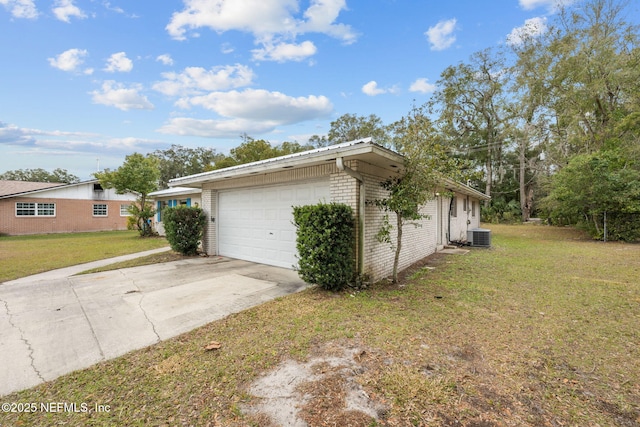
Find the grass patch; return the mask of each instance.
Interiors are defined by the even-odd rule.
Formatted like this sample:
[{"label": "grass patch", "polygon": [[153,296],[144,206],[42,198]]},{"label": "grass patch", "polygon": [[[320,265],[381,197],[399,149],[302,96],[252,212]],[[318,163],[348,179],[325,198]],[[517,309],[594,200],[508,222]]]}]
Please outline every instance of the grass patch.
[{"label": "grass patch", "polygon": [[189,257],[170,250],[170,251],[149,255],[125,261],[114,263],[104,266],[84,271],[78,274],[88,274],[127,268],[131,268],[135,267],[169,262],[182,260]]},{"label": "grass patch", "polygon": [[0,236],[0,283],[18,278],[51,270],[112,257],[168,246],[165,238],[140,238],[136,231],[113,231],[105,232],[36,235],[20,236]]},{"label": "grass patch", "polygon": [[[379,285],[362,292],[327,293],[314,288],[228,317],[178,337],[4,398],[0,402],[71,402],[110,405],[111,412],[10,414],[0,413],[0,425],[219,425],[230,426],[263,425],[257,415],[246,416],[241,409],[256,400],[248,391],[249,384],[287,359],[306,361],[322,346],[331,343],[364,349],[358,353],[360,368],[356,379],[370,397],[388,408],[378,423],[385,426],[440,425],[494,426],[515,425],[638,426],[640,422],[640,245],[592,242],[574,230],[532,226],[493,226],[492,249],[473,249],[468,255],[436,255],[409,273],[401,286]],[[222,342],[222,349],[206,353],[202,346],[213,340]]]}]

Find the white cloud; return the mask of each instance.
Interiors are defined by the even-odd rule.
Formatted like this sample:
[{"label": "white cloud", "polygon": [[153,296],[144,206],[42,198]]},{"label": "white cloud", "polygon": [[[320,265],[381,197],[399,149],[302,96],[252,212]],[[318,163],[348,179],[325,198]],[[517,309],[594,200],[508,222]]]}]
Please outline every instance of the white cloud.
[{"label": "white cloud", "polygon": [[133,62],[127,57],[125,52],[119,52],[111,55],[107,61],[107,65],[104,69],[105,71],[113,73],[116,72],[130,72],[133,68]]},{"label": "white cloud", "polygon": [[0,0],[0,3],[8,9],[14,18],[36,19],[38,16],[38,11],[35,5],[34,0]]},{"label": "white cloud", "polygon": [[15,145],[33,145],[36,140],[32,134],[32,132],[30,132],[26,129],[18,128],[17,126],[8,124],[0,121],[0,144]]},{"label": "white cloud", "polygon": [[[186,39],[188,31],[205,27],[217,32],[236,30],[253,34],[257,44],[264,45],[264,58],[270,60],[274,56],[269,54],[270,46],[296,46],[304,48],[304,54],[308,56],[310,45],[303,43],[298,45],[289,43],[299,35],[311,32],[325,34],[343,41],[345,43],[353,43],[357,36],[350,26],[335,22],[340,12],[346,8],[346,0],[311,0],[309,7],[300,14],[299,0],[245,0],[223,1],[184,0],[185,9],[174,13],[166,29],[173,38],[180,40]],[[291,57],[298,61],[301,51]],[[258,58],[262,54],[258,49]],[[279,56],[284,60],[287,56]]]},{"label": "white cloud", "polygon": [[278,122],[257,122],[253,120],[240,119],[224,120],[202,120],[182,117],[180,118],[174,118],[157,130],[160,133],[185,136],[195,136],[213,138],[234,138],[243,133],[255,135],[273,131],[277,126]]},{"label": "white cloud", "polygon": [[534,17],[526,20],[523,26],[514,28],[507,37],[507,44],[509,45],[516,46],[522,44],[525,39],[538,37],[546,32],[548,28],[546,24],[546,17]]},{"label": "white cloud", "polygon": [[252,50],[254,60],[265,61],[275,61],[279,62],[294,61],[301,61],[316,54],[317,50],[316,46],[311,41],[305,41],[300,44],[281,43],[277,45],[265,44],[265,48]]},{"label": "white cloud", "polygon": [[69,23],[72,16],[77,18],[82,19],[86,18],[86,14],[80,9],[75,5],[73,4],[73,0],[56,0],[55,5],[56,5],[52,10],[57,19]]},{"label": "white cloud", "polygon": [[[50,65],[55,68],[65,71],[72,72],[76,72],[79,68],[84,62],[83,58],[88,55],[88,52],[85,50],[73,48],[66,51],[58,55],[54,58],[48,58]],[[90,74],[92,70],[88,69]],[[88,72],[85,70],[85,74]]]},{"label": "white cloud", "polygon": [[549,11],[554,12],[563,6],[567,6],[575,2],[577,0],[519,0],[519,3],[522,8],[526,10],[531,10],[535,9],[539,7],[546,7]]},{"label": "white cloud", "polygon": [[371,81],[362,86],[362,92],[370,96],[375,96],[381,94],[383,94],[385,91],[379,88],[376,81]]},{"label": "white cloud", "polygon": [[354,43],[357,37],[349,25],[339,24],[334,23],[337,19],[341,11],[347,8],[346,4],[346,0],[312,0],[310,6],[304,13],[305,21],[301,23],[298,30],[302,33],[313,32],[324,33],[341,40],[348,44]]},{"label": "white cloud", "polygon": [[169,65],[169,66],[174,64],[174,62],[172,58],[169,54],[161,54],[163,55],[159,55],[156,59],[156,61],[163,63],[165,65]]},{"label": "white cloud", "polygon": [[382,88],[378,87],[378,83],[375,81],[371,81],[362,86],[361,91],[366,94],[370,96],[374,96],[387,93],[397,93],[398,91],[397,87],[386,88]]},{"label": "white cloud", "polygon": [[104,1],[103,4],[106,9],[120,14],[124,14],[126,12],[120,7],[116,6],[112,6],[110,2],[108,1]]},{"label": "white cloud", "polygon": [[455,42],[456,38],[453,33],[456,29],[457,20],[454,18],[452,19],[438,22],[435,26],[429,28],[425,33],[431,45],[431,50],[440,51],[449,48]]},{"label": "white cloud", "polygon": [[428,78],[419,78],[412,83],[409,89],[412,92],[418,92],[426,94],[434,92],[436,89],[436,85],[428,82]]},{"label": "white cloud", "polygon": [[224,66],[214,67],[209,70],[199,67],[190,67],[186,68],[180,73],[170,72],[161,74],[164,80],[153,85],[153,89],[169,96],[200,94],[205,91],[217,91],[242,87],[250,85],[255,77],[253,71],[248,67],[238,64]]},{"label": "white cloud", "polygon": [[214,92],[206,95],[179,100],[178,105],[183,107],[198,106],[215,112],[222,116],[231,118],[253,120],[273,123],[281,125],[296,123],[328,116],[334,108],[328,98],[322,96],[292,97],[279,92],[273,92],[262,90],[247,89],[242,91]]},{"label": "white cloud", "polygon": [[229,54],[233,52],[235,50],[233,46],[228,43],[223,43],[221,46],[221,52],[224,54]]},{"label": "white cloud", "polygon": [[93,103],[112,106],[124,111],[135,109],[144,109],[149,110],[154,109],[153,104],[149,102],[145,95],[139,94],[142,89],[141,85],[134,85],[127,87],[120,83],[111,80],[103,82],[101,91],[95,91],[91,92]]}]

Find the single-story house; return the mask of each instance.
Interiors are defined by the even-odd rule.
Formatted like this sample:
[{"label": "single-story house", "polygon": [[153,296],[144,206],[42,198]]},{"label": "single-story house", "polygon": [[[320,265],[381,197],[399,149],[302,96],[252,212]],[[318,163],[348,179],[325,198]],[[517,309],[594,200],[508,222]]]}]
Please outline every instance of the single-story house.
[{"label": "single-story house", "polygon": [[200,206],[201,202],[201,189],[190,188],[186,187],[174,187],[153,192],[148,194],[148,197],[152,199],[155,203],[156,214],[153,219],[153,229],[163,236],[165,235],[164,226],[162,220],[162,210],[167,207],[173,207],[182,205],[189,206]]},{"label": "single-story house", "polygon": [[[356,260],[357,271],[375,281],[391,274],[394,254],[388,244],[379,242],[376,236],[383,222],[384,213],[366,201],[382,198],[385,190],[379,184],[402,169],[404,159],[400,154],[376,144],[368,138],[331,146],[174,179],[168,185],[201,189],[201,205],[209,219],[202,245],[207,254],[225,256],[293,269],[297,263],[296,230],[293,223],[292,206],[329,202],[344,203],[351,206],[357,219]],[[466,185],[449,180],[443,180],[441,193],[434,194],[434,199],[421,209],[428,216],[418,222],[420,226],[406,225],[403,231],[403,248],[399,265],[400,270],[429,255],[450,242],[466,240],[467,230],[480,226],[480,201],[488,199],[484,194]],[[444,197],[449,192],[455,197]]]},{"label": "single-story house", "polygon": [[70,184],[9,181],[1,180],[0,185],[0,234],[17,235],[55,233],[123,230],[127,229],[128,206],[136,200],[137,195],[132,193],[119,195],[112,189],[103,189],[97,179]]}]

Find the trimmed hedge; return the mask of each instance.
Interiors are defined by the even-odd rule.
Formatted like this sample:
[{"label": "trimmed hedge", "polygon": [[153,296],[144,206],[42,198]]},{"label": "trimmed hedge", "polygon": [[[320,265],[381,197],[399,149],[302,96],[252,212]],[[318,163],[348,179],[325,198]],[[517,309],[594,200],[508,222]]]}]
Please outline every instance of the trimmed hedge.
[{"label": "trimmed hedge", "polygon": [[293,208],[294,222],[297,228],[297,247],[299,260],[298,271],[300,277],[308,283],[317,285],[327,290],[337,291],[342,289],[354,279],[355,267],[354,247],[355,243],[355,222],[352,210],[348,205],[334,203],[328,204],[321,203],[316,205],[297,206]]},{"label": "trimmed hedge", "polygon": [[188,207],[183,205],[181,206],[166,208],[161,212],[167,239],[172,249],[184,255],[196,255],[198,250],[199,245],[202,239],[207,218],[202,209],[197,207]]}]

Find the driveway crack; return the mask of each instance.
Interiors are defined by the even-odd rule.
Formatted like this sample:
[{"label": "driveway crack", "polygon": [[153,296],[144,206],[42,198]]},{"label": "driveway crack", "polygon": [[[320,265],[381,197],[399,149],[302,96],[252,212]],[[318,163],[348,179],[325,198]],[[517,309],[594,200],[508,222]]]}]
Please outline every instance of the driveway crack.
[{"label": "driveway crack", "polygon": [[106,360],[104,352],[101,346],[92,324],[88,316],[82,303],[77,294],[75,289],[68,280],[71,289],[80,307],[90,329],[95,342],[98,348],[102,360]]},{"label": "driveway crack", "polygon": [[20,334],[20,339],[24,342],[27,347],[28,351],[28,355],[30,362],[32,368],[37,376],[42,382],[46,382],[46,381],[35,365],[34,350],[30,342],[26,339],[24,331],[16,324],[13,321],[13,315],[9,308],[8,302],[5,300],[0,299],[0,300],[4,305],[6,312],[8,316],[8,321],[11,326],[17,330]]},{"label": "driveway crack", "polygon": [[[148,315],[146,311],[142,305],[145,295],[141,290],[134,279],[130,279],[132,284],[136,288],[138,293],[140,293],[140,300],[138,301],[138,305],[148,323],[151,325],[153,332],[156,336],[157,342],[161,342],[161,338],[155,327],[155,325]],[[121,274],[126,278],[127,278],[126,274],[120,270]]]},{"label": "driveway crack", "polygon": [[139,307],[145,317],[145,318],[151,326],[153,331],[157,338],[157,342],[161,342],[161,338],[156,329],[154,324],[148,316],[148,315],[145,309],[143,308],[142,303],[145,296],[146,295],[142,294],[138,304]]}]

